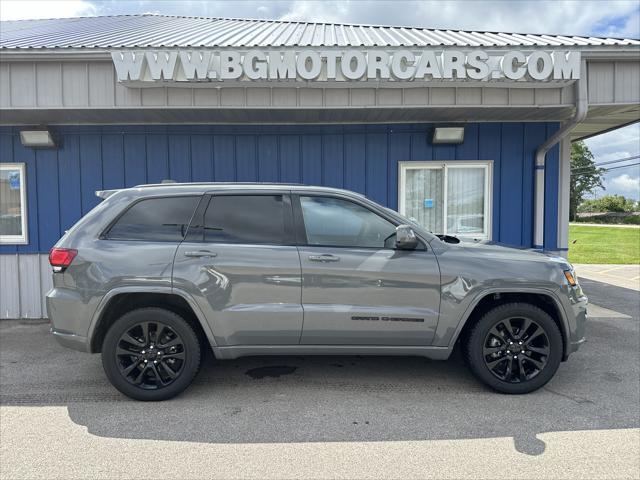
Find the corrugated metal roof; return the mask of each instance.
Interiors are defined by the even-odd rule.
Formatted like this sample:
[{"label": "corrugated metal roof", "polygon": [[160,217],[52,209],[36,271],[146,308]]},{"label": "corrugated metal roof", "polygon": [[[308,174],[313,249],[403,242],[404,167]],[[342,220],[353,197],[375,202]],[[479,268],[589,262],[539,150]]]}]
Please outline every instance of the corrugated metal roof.
[{"label": "corrugated metal roof", "polygon": [[640,40],[574,36],[445,30],[406,27],[235,19],[172,16],[144,14],[140,15],[106,16],[59,19],[6,21],[0,23],[0,49],[115,48],[204,47],[350,47],[419,47],[434,46],[485,47],[588,46],[639,46]]}]

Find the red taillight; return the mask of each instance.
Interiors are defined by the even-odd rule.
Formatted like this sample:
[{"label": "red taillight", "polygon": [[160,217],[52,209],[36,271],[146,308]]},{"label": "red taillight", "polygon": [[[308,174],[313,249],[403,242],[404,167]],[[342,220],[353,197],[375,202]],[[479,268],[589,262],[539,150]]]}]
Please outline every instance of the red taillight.
[{"label": "red taillight", "polygon": [[78,252],[74,249],[56,248],[55,247],[51,249],[49,256],[49,260],[50,264],[53,268],[54,272],[60,272],[67,268],[71,264],[73,260],[76,256]]}]

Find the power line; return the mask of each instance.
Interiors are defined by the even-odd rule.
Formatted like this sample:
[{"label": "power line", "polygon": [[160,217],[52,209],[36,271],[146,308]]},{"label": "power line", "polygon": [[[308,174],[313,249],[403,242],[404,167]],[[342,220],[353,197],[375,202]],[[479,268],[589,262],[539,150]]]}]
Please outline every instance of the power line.
[{"label": "power line", "polygon": [[638,163],[633,163],[625,165],[617,165],[604,168],[586,167],[581,167],[570,171],[571,174],[578,173],[587,173],[592,171],[595,172],[605,172],[611,169],[620,168],[632,167],[633,166],[638,165]]},{"label": "power line", "polygon": [[[607,165],[618,163],[625,161],[634,160],[640,158],[640,154],[635,156],[633,156],[609,161],[595,164],[588,166],[581,167],[577,167],[573,169],[571,169],[571,173],[575,173],[586,172],[590,171],[592,168]],[[620,166],[623,167],[625,166]]]},{"label": "power line", "polygon": [[609,167],[603,170],[608,171],[613,170],[621,168],[631,167],[640,165],[640,162],[637,162],[632,164],[626,165],[617,166]]},{"label": "power line", "polygon": [[[630,164],[626,165],[621,165],[600,169],[604,172],[608,172],[608,171],[617,169],[624,168],[632,167],[640,165],[640,162]],[[574,171],[571,171],[571,175],[579,174],[587,172],[589,170],[580,169],[578,169]]]},{"label": "power line", "polygon": [[635,155],[637,156],[633,156],[625,158],[614,160],[609,161],[600,163],[596,163],[595,166],[599,166],[606,165],[614,163],[618,163],[623,161],[632,160],[640,158],[640,155]]}]

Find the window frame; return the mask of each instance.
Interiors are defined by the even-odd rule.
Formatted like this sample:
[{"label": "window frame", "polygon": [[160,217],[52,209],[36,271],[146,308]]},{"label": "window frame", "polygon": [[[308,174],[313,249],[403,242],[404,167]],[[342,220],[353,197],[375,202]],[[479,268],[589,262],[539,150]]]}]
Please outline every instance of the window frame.
[{"label": "window frame", "polygon": [[0,170],[13,170],[18,169],[20,172],[20,193],[21,225],[22,235],[8,235],[0,234],[0,245],[25,245],[29,243],[27,209],[27,194],[26,171],[26,163],[0,163]]},{"label": "window frame", "polygon": [[[312,248],[322,248],[359,249],[377,251],[381,250],[396,251],[399,249],[383,247],[350,246],[340,245],[328,245],[310,244],[307,237],[300,197],[314,197],[333,198],[349,202],[359,206],[384,219],[396,227],[403,224],[396,219],[385,213],[372,208],[364,202],[360,202],[353,198],[337,194],[320,192],[297,192],[291,196],[294,216],[296,239],[297,246]],[[427,251],[426,242],[418,236],[418,246],[413,250],[402,250],[407,252],[412,251]]]},{"label": "window frame", "polygon": [[[292,205],[292,199],[289,191],[275,190],[251,191],[237,191],[231,190],[222,192],[216,191],[206,193],[191,220],[190,227],[183,241],[185,242],[209,244],[214,245],[244,245],[267,246],[296,246],[296,239]],[[204,227],[205,223],[206,213],[212,201],[217,197],[224,196],[241,196],[245,197],[264,196],[282,196],[284,215],[284,238],[282,243],[270,243],[266,242],[258,243],[249,243],[245,242],[241,243],[231,242],[209,241],[205,239],[205,231]]]},{"label": "window frame", "polygon": [[[139,198],[130,203],[110,221],[106,227],[101,232],[98,237],[99,240],[112,241],[140,242],[153,243],[180,243],[186,239],[189,234],[190,227],[201,204],[202,204],[204,195],[199,193],[188,194],[182,193],[181,194],[171,195],[166,194],[145,196]],[[137,204],[147,200],[171,198],[184,198],[186,197],[191,197],[199,199],[187,225],[187,229],[183,238],[178,241],[172,240],[168,240],[124,238],[109,238],[109,232],[126,213]]]},{"label": "window frame", "polygon": [[[484,235],[451,234],[464,240],[491,240],[493,227],[492,211],[493,199],[493,160],[445,160],[443,161],[400,161],[398,166],[399,170],[398,181],[398,201],[399,213],[406,216],[405,187],[407,169],[408,170],[431,169],[442,170],[443,174],[443,232],[437,232],[435,233],[449,235],[447,222],[448,206],[447,198],[448,196],[448,170],[459,168],[483,168],[485,171],[485,177],[484,186],[485,190],[484,207],[485,212],[483,225]],[[429,227],[425,226],[423,228],[427,229]]]}]

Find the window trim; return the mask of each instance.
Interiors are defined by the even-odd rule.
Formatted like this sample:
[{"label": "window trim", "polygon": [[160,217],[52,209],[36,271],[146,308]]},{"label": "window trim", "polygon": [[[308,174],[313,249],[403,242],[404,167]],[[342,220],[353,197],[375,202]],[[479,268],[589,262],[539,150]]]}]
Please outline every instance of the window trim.
[{"label": "window trim", "polygon": [[[398,251],[397,249],[384,247],[349,246],[341,245],[321,245],[308,243],[301,202],[301,197],[314,197],[333,198],[353,203],[384,219],[395,227],[397,227],[402,224],[392,217],[383,212],[373,209],[365,203],[351,197],[336,194],[320,192],[297,192],[291,196],[294,215],[296,241],[298,246],[310,248],[334,248],[358,250],[368,250],[377,251],[381,250],[392,251]],[[406,252],[415,251],[427,251],[427,243],[417,233],[419,246],[412,250],[402,250]]]},{"label": "window trim", "polygon": [[29,243],[27,211],[27,194],[26,171],[26,163],[0,163],[0,170],[13,170],[18,169],[20,172],[20,180],[21,222],[22,235],[4,235],[0,234],[0,244],[5,245],[25,245]]},{"label": "window trim", "polygon": [[[101,232],[98,236],[98,240],[113,241],[140,242],[153,243],[181,243],[188,236],[190,227],[204,195],[199,193],[189,194],[182,193],[175,195],[166,195],[168,194],[143,196],[131,202],[120,212],[113,219]],[[124,215],[132,208],[139,203],[146,200],[170,198],[182,198],[187,197],[200,198],[189,220],[185,234],[182,239],[176,242],[175,240],[154,240],[144,239],[122,238],[110,238],[109,233],[111,230]]]},{"label": "window trim", "polygon": [[493,226],[492,210],[493,200],[493,160],[445,160],[443,161],[400,161],[398,164],[399,171],[398,180],[398,204],[400,213],[406,216],[405,193],[405,188],[406,174],[407,170],[430,169],[441,169],[443,172],[443,197],[444,201],[443,210],[443,232],[435,232],[447,235],[447,210],[448,170],[452,168],[483,168],[485,171],[485,193],[484,206],[485,212],[483,225],[485,233],[480,235],[452,234],[464,240],[492,240]]}]

